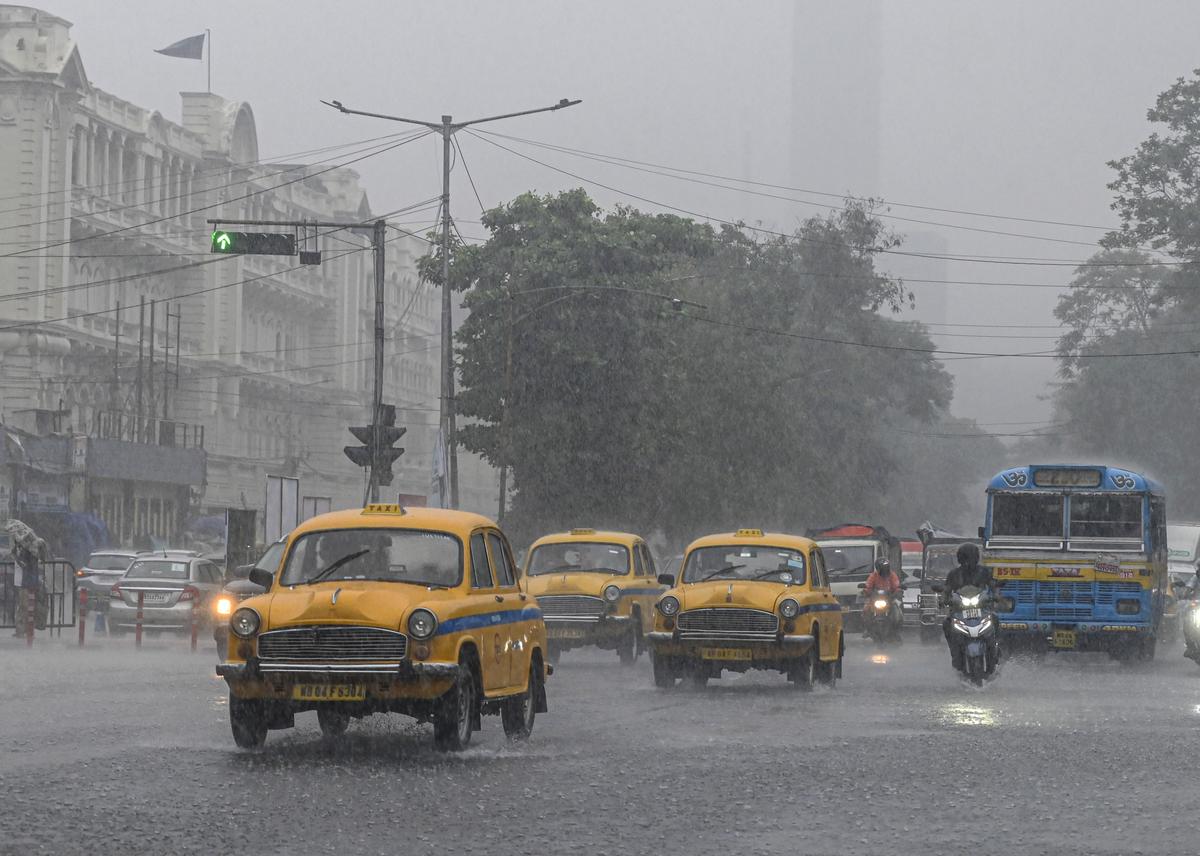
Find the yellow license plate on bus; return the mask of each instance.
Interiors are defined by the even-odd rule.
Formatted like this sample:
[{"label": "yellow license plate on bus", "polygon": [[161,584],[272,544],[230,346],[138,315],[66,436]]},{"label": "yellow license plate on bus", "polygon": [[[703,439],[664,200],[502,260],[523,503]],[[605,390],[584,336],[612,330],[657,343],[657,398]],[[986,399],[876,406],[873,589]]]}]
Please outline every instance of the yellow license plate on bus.
[{"label": "yellow license plate on bus", "polygon": [[1077,644],[1077,636],[1075,631],[1061,630],[1056,630],[1053,632],[1052,643],[1055,648],[1074,649]]},{"label": "yellow license plate on bus", "polygon": [[728,648],[701,648],[701,658],[709,660],[744,661],[748,661],[752,659],[752,652],[746,649]]},{"label": "yellow license plate on bus", "polygon": [[548,638],[565,639],[581,639],[586,637],[586,630],[578,628],[552,627],[547,627],[547,634]]},{"label": "yellow license plate on bus", "polygon": [[364,701],[366,696],[366,687],[362,684],[299,684],[292,687],[292,699],[299,701]]}]

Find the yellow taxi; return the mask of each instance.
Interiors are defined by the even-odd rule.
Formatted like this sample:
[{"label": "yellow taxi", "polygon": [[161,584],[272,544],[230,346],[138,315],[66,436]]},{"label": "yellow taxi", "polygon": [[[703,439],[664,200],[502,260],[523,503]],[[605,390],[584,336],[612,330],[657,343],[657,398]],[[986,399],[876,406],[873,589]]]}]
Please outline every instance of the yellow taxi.
[{"label": "yellow taxi", "polygon": [[733,533],[712,535],[695,540],[687,549],[678,581],[666,575],[660,579],[673,587],[656,602],[655,628],[649,635],[655,686],[669,689],[681,678],[700,688],[726,670],[770,669],[784,672],[797,689],[809,689],[816,681],[832,686],[841,675],[844,644],[841,608],[830,590],[822,553],[815,541],[794,535],[765,533],[757,529],[741,529]]},{"label": "yellow taxi", "polygon": [[276,573],[257,566],[249,577],[268,591],[241,602],[229,617],[229,652],[216,671],[228,683],[230,721],[236,744],[246,749],[263,745],[269,729],[291,728],[297,712],[315,709],[323,735],[343,734],[350,720],[379,712],[399,712],[433,724],[435,744],[445,750],[465,748],[484,714],[499,714],[509,739],[523,739],[531,733],[536,713],[546,711],[546,633],[537,601],[521,589],[509,544],[497,525],[483,516],[450,510],[371,505],[365,508],[328,513],[307,520],[289,534]]},{"label": "yellow taxi", "polygon": [[617,652],[622,664],[632,664],[645,647],[645,634],[653,628],[654,603],[665,588],[659,583],[652,556],[644,540],[635,534],[581,528],[545,536],[532,543],[526,561],[523,588],[537,599],[546,623],[548,642],[547,659],[555,663],[561,651],[588,645]]}]

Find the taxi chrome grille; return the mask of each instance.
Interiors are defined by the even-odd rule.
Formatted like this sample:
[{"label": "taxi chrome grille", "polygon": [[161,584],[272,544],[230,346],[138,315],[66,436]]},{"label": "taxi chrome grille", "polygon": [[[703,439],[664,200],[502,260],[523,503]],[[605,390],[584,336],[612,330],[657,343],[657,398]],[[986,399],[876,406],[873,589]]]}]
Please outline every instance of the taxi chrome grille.
[{"label": "taxi chrome grille", "polygon": [[773,641],[779,629],[779,619],[775,614],[761,610],[745,608],[706,608],[681,612],[676,620],[681,639],[731,639]]},{"label": "taxi chrome grille", "polygon": [[265,661],[283,662],[292,661],[312,662],[331,661],[399,661],[405,658],[408,638],[400,632],[373,627],[314,625],[269,631],[258,637],[258,657]]},{"label": "taxi chrome grille", "polygon": [[598,597],[578,595],[550,595],[537,597],[544,621],[563,621],[598,620],[604,614],[605,606],[604,601]]}]

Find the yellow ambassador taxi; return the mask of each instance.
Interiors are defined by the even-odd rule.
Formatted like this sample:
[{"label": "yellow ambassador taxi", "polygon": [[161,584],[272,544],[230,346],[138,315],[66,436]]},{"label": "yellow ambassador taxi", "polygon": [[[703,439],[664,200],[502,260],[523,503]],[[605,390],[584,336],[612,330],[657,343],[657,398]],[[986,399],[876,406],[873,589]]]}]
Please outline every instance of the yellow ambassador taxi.
[{"label": "yellow ambassador taxi", "polygon": [[509,739],[524,739],[532,730],[535,714],[546,711],[545,627],[536,600],[521,590],[509,543],[496,524],[483,516],[451,510],[372,505],[310,518],[290,533],[276,575],[256,567],[250,577],[269,591],[242,601],[229,618],[229,652],[216,671],[228,683],[230,721],[236,744],[246,749],[263,745],[268,730],[293,727],[295,713],[315,708],[323,735],[343,734],[350,720],[378,712],[399,712],[433,724],[436,746],[452,751],[466,747],[484,714],[499,714]]},{"label": "yellow ambassador taxi", "polygon": [[658,582],[654,563],[645,541],[635,534],[576,527],[568,532],[545,535],[533,543],[527,556],[523,584],[525,590],[536,597],[546,623],[549,662],[556,662],[561,651],[587,646],[617,651],[622,664],[632,664],[645,647],[645,634],[653,628],[654,603],[665,588]]},{"label": "yellow ambassador taxi", "polygon": [[816,680],[832,687],[841,675],[844,646],[842,615],[839,604],[831,592],[820,547],[808,538],[743,529],[729,534],[710,535],[694,541],[686,551],[679,580],[664,575],[659,580],[675,586],[657,601],[655,629],[648,635],[653,662],[654,683],[658,688],[671,688],[680,677],[700,688],[726,670],[772,669],[784,672],[797,689],[809,689]]}]

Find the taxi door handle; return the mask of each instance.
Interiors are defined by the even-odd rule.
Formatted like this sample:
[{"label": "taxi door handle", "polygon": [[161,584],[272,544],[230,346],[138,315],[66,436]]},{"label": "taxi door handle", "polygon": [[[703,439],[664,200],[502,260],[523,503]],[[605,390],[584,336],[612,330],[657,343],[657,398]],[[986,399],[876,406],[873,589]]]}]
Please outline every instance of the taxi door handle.
[{"label": "taxi door handle", "polygon": [[494,595],[496,601],[499,602],[504,602],[504,597],[501,595]]}]

